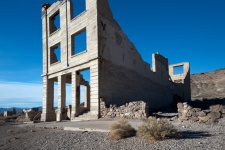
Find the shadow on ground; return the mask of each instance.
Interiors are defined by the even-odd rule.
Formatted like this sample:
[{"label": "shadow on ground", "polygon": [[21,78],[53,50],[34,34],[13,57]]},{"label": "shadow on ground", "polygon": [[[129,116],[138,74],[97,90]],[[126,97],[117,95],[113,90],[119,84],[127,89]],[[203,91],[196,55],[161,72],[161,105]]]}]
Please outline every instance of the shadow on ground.
[{"label": "shadow on ground", "polygon": [[197,131],[182,131],[178,132],[179,136],[175,139],[197,139],[207,137],[211,137],[212,135],[207,132]]},{"label": "shadow on ground", "polygon": [[154,117],[159,118],[169,119],[177,116],[177,114],[165,114],[167,115],[163,114],[153,114],[150,116]]}]

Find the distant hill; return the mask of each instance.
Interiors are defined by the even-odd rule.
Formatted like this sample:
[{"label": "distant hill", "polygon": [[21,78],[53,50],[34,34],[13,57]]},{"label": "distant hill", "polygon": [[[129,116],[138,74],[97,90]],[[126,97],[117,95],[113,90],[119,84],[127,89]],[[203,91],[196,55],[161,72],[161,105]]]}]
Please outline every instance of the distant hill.
[{"label": "distant hill", "polygon": [[196,100],[211,99],[225,99],[225,68],[217,70],[210,72],[203,73],[197,74],[192,74],[191,77],[191,96],[192,100]]},{"label": "distant hill", "polygon": [[[12,107],[10,108],[0,108],[0,114],[3,113],[5,112],[3,111],[12,111],[13,109],[14,108],[16,109],[16,112],[20,112],[24,109],[31,109],[29,108],[21,108]],[[39,108],[40,112],[42,109],[41,105],[40,107],[36,107],[34,108]]]}]

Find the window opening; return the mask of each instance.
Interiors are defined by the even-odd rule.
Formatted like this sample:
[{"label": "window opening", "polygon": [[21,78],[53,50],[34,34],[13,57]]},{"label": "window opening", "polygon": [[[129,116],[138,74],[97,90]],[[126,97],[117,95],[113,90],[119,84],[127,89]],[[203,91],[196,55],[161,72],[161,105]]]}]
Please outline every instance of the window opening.
[{"label": "window opening", "polygon": [[61,43],[57,44],[54,46],[50,48],[50,64],[57,63],[55,62],[60,62],[61,61],[61,57],[60,52],[61,54],[61,48],[60,44]]},{"label": "window opening", "polygon": [[174,75],[183,74],[184,72],[184,67],[182,66],[177,66],[175,67],[174,68]]},{"label": "window opening", "polygon": [[90,69],[88,69],[80,71],[80,74],[83,76],[84,80],[89,82],[90,84]]},{"label": "window opening", "polygon": [[71,6],[72,10],[72,15],[71,13],[72,18],[71,19],[76,17],[80,14],[86,10],[86,0],[72,0],[72,4],[71,2],[72,8]]},{"label": "window opening", "polygon": [[66,106],[71,105],[72,105],[72,87],[71,83],[66,83]]},{"label": "window opening", "polygon": [[80,73],[82,80],[81,78],[80,93],[80,104],[81,112],[84,112],[89,111],[90,107],[90,83],[89,85],[90,81],[90,69],[88,69],[86,70],[80,71]]},{"label": "window opening", "polygon": [[60,16],[59,11],[57,12],[52,16],[50,18],[50,34],[51,34],[60,28]]},{"label": "window opening", "polygon": [[54,96],[53,100],[54,98],[54,108],[55,110],[58,109],[58,82],[56,81],[54,81],[54,91],[53,89],[54,93],[53,96]]},{"label": "window opening", "polygon": [[83,30],[81,31],[76,34],[72,36],[72,46],[73,44],[72,49],[72,55],[74,55],[82,52],[86,50],[87,48],[87,44],[86,40],[87,42],[86,35],[86,30]]}]

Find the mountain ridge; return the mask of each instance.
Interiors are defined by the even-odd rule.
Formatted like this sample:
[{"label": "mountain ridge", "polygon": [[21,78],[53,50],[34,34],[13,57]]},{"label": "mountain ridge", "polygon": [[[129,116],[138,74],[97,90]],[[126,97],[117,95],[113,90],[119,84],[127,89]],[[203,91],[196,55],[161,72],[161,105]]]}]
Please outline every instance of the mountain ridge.
[{"label": "mountain ridge", "polygon": [[205,99],[209,100],[214,99],[225,99],[225,68],[222,68],[217,70],[209,72],[205,72],[197,74],[192,74],[191,77],[191,100],[201,100]]}]

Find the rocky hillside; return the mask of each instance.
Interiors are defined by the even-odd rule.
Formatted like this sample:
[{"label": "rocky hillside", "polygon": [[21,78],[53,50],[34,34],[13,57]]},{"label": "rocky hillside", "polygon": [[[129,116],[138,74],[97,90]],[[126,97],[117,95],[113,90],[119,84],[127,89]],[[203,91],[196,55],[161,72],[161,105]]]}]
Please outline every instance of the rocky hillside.
[{"label": "rocky hillside", "polygon": [[196,74],[191,75],[191,96],[192,100],[213,99],[225,99],[225,68],[221,69],[211,72]]}]

